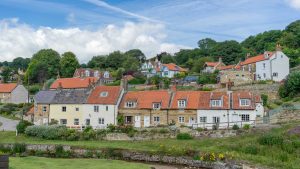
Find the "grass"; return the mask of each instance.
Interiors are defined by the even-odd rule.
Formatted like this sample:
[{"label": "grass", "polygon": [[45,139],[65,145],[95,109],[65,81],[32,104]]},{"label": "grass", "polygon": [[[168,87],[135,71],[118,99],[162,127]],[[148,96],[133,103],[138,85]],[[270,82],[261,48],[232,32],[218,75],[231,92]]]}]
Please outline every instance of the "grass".
[{"label": "grass", "polygon": [[82,167],[86,169],[120,169],[118,168],[127,169],[149,169],[150,165],[145,164],[128,162],[115,160],[93,159],[58,159],[39,157],[12,157],[11,156],[9,165],[10,165],[9,169],[53,169],[71,169],[78,168]]},{"label": "grass", "polygon": [[3,125],[0,121],[0,127]]},{"label": "grass", "polygon": [[[206,138],[198,140],[197,139],[189,140],[183,140],[169,139],[145,141],[73,141],[51,140],[46,140],[24,136],[23,134],[16,137],[14,132],[0,132],[0,143],[9,143],[20,142],[32,144],[61,144],[75,146],[92,149],[99,148],[116,148],[134,150],[153,152],[160,151],[162,145],[167,149],[174,147],[184,150],[195,150],[207,152],[226,153],[234,154],[233,155],[236,160],[249,161],[250,163],[277,168],[297,168],[300,163],[300,145],[298,148],[294,148],[293,152],[284,151],[282,147],[276,146],[260,145],[258,142],[258,138],[264,134],[259,131],[256,132],[235,137],[223,138]],[[268,133],[283,136],[288,142],[289,136],[286,135],[286,131],[291,128],[300,124],[299,122],[281,126],[281,128],[274,128]],[[293,138],[298,139],[300,143],[300,138]]]}]

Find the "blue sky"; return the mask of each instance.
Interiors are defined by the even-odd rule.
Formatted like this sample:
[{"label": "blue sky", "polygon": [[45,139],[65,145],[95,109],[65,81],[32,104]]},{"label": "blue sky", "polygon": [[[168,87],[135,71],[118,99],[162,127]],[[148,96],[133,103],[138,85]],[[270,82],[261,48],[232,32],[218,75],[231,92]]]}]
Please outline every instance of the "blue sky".
[{"label": "blue sky", "polygon": [[[114,50],[119,50],[123,51],[133,48],[140,47],[149,58],[156,53],[164,50],[170,52],[175,52],[182,48],[195,48],[198,40],[204,38],[209,37],[219,41],[235,39],[234,40],[241,41],[250,35],[254,35],[267,30],[278,29],[283,29],[290,23],[300,18],[300,0],[102,0],[0,0],[0,44],[5,44],[6,48],[0,46],[0,58],[9,60],[20,55],[30,56],[40,48],[48,47],[53,48],[61,52],[69,50],[74,51],[78,56],[80,61],[85,62],[94,55],[108,53]],[[25,43],[28,41],[31,46],[25,44],[16,46],[9,43]],[[18,48],[15,53],[6,50],[10,47]],[[66,44],[68,37],[72,44]],[[86,46],[81,49],[77,46]],[[59,44],[60,40],[65,43]],[[13,37],[18,35],[18,39]]]}]

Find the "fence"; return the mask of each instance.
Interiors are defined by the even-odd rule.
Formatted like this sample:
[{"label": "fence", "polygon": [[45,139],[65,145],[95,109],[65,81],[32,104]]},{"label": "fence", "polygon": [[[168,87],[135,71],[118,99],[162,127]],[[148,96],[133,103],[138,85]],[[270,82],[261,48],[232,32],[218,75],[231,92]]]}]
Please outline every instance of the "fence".
[{"label": "fence", "polygon": [[239,126],[240,128],[244,126],[246,124],[248,124],[253,127],[254,126],[255,126],[258,121],[254,120],[251,120],[247,121],[241,121],[227,122],[211,123],[202,123],[192,124],[192,128],[200,128],[215,129],[213,128],[220,129],[227,129],[231,128],[235,125]]}]

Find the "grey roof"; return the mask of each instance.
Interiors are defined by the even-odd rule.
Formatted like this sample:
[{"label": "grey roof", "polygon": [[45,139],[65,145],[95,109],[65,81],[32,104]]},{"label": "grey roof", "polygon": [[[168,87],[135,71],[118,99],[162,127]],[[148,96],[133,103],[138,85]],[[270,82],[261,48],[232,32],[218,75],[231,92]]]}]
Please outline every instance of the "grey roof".
[{"label": "grey roof", "polygon": [[86,103],[88,97],[90,93],[89,90],[85,89],[73,89],[69,90],[62,90],[58,91],[54,98],[52,102],[54,104],[79,104]]},{"label": "grey roof", "polygon": [[58,91],[54,90],[41,90],[43,91],[39,91],[34,97],[35,102],[38,103],[44,104],[48,104],[52,103],[54,98]]}]

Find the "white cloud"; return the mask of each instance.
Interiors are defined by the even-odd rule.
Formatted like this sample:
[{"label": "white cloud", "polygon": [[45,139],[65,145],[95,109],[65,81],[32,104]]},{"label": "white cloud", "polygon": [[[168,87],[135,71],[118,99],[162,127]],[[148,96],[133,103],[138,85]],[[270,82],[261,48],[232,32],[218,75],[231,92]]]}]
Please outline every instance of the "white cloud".
[{"label": "white cloud", "polygon": [[290,6],[296,9],[300,9],[300,0],[286,0]]},{"label": "white cloud", "polygon": [[47,27],[34,28],[29,25],[20,23],[17,18],[0,20],[0,61],[10,61],[16,57],[30,57],[39,50],[45,48],[51,48],[61,53],[68,51],[73,51],[81,62],[87,62],[92,56],[106,54],[116,50],[125,51],[137,48],[142,50],[147,57],[154,57],[157,53],[165,51],[172,53],[179,51],[180,48],[184,48],[186,47],[174,44],[166,43],[164,41],[166,37],[164,25],[151,23],[138,23],[126,22],[123,26],[109,25],[102,29],[88,30],[75,27],[73,28],[60,29]]}]

